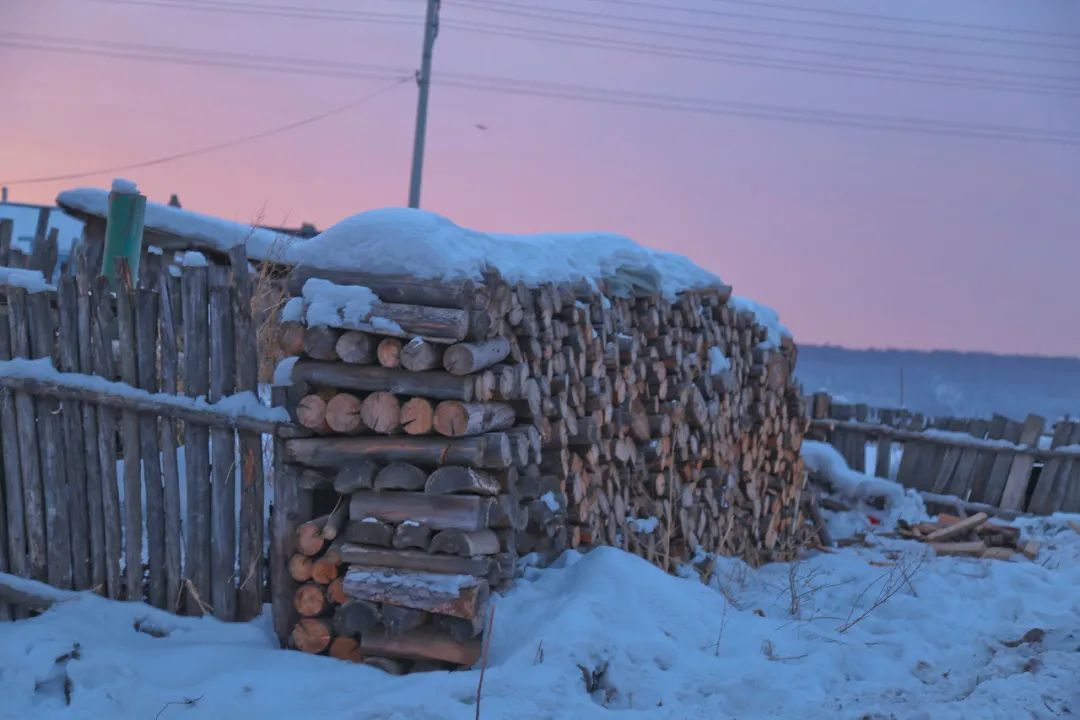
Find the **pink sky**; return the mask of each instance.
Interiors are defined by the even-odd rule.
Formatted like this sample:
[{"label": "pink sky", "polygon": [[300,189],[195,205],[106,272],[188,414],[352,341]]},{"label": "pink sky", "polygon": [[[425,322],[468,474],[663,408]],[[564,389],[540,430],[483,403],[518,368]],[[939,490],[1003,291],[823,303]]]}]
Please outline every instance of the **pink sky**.
[{"label": "pink sky", "polygon": [[[436,84],[433,88],[422,205],[463,225],[501,232],[607,230],[690,256],[747,295],[775,306],[798,340],[815,343],[1080,355],[1080,147],[813,126],[478,92]],[[334,107],[386,85],[386,80],[320,77],[46,52],[3,44],[15,32],[415,68],[422,27],[233,14],[90,0],[4,0],[0,5],[0,178],[7,180],[124,164],[243,136]],[[723,38],[980,68],[996,83],[1002,71],[1055,75],[1072,96],[1016,93],[820,75],[565,46],[473,34],[445,26],[435,49],[437,70],[725,100],[1068,131],[1080,129],[1080,7],[1065,0],[957,0],[945,8],[930,0],[900,3],[815,0],[809,6],[1070,33],[1078,39],[998,33],[1008,44],[893,35],[620,6],[595,0],[552,0],[534,5],[680,22],[1052,58],[1058,63],[910,53],[728,33],[709,43],[598,31],[600,35],[721,52],[792,58],[723,44]],[[156,201],[177,192],[185,207],[239,220],[326,226],[352,213],[406,202],[416,90],[408,83],[369,104],[294,131],[219,152],[124,174]],[[597,29],[479,11],[444,0],[443,18],[587,34]],[[750,7],[721,0],[679,0],[674,6],[854,25],[856,18]],[[77,185],[108,186],[109,175],[84,180],[10,187],[12,201],[51,202],[60,190]],[[313,5],[421,16],[420,0],[320,1]],[[948,34],[973,34],[962,28],[864,21],[879,26]],[[693,32],[656,24],[664,32]]]}]

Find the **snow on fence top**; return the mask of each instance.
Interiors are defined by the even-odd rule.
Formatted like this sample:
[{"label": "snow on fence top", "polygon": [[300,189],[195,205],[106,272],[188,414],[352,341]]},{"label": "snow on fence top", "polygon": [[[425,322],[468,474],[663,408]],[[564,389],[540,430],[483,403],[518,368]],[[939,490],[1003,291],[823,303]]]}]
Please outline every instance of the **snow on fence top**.
[{"label": "snow on fence top", "polygon": [[[193,241],[203,249],[225,253],[238,244],[246,244],[248,257],[255,260],[271,260],[277,262],[287,262],[290,246],[295,238],[289,235],[174,207],[147,201],[144,226],[148,230],[169,234]],[[89,215],[105,218],[108,210],[108,191],[95,188],[80,188],[61,192],[57,198],[57,204],[66,211],[79,215]],[[134,191],[134,183],[122,184],[121,191]]]},{"label": "snow on fence top", "polygon": [[296,263],[324,269],[355,269],[378,274],[406,274],[422,278],[481,278],[484,271],[495,270],[508,282],[531,284],[603,280],[642,283],[670,298],[687,289],[722,286],[722,280],[681,255],[648,249],[625,237],[607,233],[574,233],[523,235],[490,234],[464,228],[439,215],[422,210],[393,208],[364,212],[341,221],[293,250]]},{"label": "snow on fence top", "polygon": [[9,267],[0,267],[0,285],[22,288],[31,293],[55,290],[55,287],[46,281],[41,271]]}]

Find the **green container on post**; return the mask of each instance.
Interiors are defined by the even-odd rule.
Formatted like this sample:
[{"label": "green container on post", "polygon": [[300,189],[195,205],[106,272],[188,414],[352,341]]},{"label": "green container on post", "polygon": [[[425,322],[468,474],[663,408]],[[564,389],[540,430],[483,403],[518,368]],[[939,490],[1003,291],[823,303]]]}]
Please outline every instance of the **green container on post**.
[{"label": "green container on post", "polygon": [[101,274],[106,277],[114,288],[116,284],[115,268],[118,258],[126,258],[131,270],[133,282],[138,276],[139,266],[142,246],[146,198],[139,193],[134,183],[120,179],[114,180],[108,200],[105,247],[103,257]]}]

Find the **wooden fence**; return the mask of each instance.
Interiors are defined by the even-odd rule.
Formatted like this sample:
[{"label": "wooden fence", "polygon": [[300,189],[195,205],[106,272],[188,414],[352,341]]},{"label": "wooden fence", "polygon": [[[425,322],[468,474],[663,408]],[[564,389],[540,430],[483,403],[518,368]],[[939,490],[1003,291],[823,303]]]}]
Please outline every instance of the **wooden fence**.
[{"label": "wooden fence", "polygon": [[[258,406],[256,333],[251,312],[252,281],[242,245],[229,254],[229,264],[167,265],[147,254],[135,282],[124,271],[114,289],[95,270],[100,267],[101,243],[81,243],[54,284],[40,283],[25,273],[0,273],[0,449],[4,462],[0,514],[0,569],[66,589],[95,589],[111,598],[140,599],[170,611],[213,614],[222,619],[248,619],[260,613],[265,587],[264,434],[288,433],[291,427]],[[0,605],[0,617],[20,614],[20,609]],[[0,223],[0,251],[5,231]]]},{"label": "wooden fence", "polygon": [[[1080,511],[1080,452],[1063,447],[1080,445],[1080,422],[1061,420],[1053,425],[1048,449],[1039,446],[1047,426],[1045,418],[1031,413],[1022,423],[997,414],[989,420],[948,418],[932,419],[903,411],[832,402],[827,394],[819,393],[811,398],[812,428],[825,434],[853,469],[870,472],[879,477],[890,477],[895,446],[901,454],[894,476],[902,484],[925,492],[950,496],[1011,511],[1044,514]],[[876,448],[875,468],[864,467],[868,442]]]}]

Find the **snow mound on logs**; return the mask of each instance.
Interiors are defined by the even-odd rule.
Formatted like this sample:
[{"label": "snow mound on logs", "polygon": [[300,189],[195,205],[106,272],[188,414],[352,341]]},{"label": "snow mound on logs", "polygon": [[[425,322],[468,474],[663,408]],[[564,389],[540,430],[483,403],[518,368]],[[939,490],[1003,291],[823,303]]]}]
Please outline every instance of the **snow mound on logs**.
[{"label": "snow mound on logs", "polygon": [[529,284],[571,282],[603,279],[649,290],[672,298],[681,290],[721,286],[722,280],[681,255],[648,249],[623,236],[609,233],[570,233],[523,235],[489,234],[465,228],[438,214],[416,209],[390,208],[369,211],[347,218],[292,250],[296,263],[327,269],[354,268],[380,274],[405,274],[425,278],[481,278],[483,271],[496,270],[508,281]]}]

